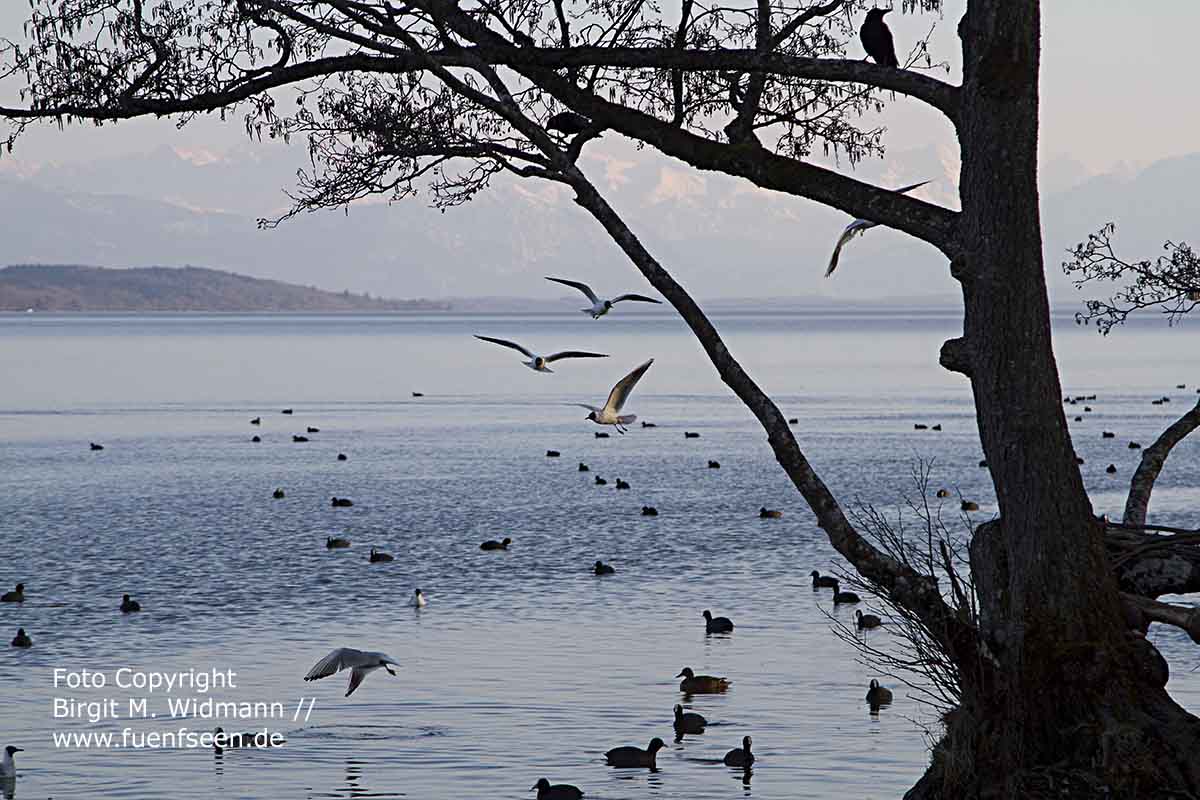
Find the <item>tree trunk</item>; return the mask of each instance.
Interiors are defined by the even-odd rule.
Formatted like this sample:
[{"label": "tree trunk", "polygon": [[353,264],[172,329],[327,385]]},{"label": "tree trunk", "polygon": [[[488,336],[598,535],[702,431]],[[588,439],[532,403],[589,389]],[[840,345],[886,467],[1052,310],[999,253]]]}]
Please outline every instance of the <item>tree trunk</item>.
[{"label": "tree trunk", "polygon": [[1061,402],[1061,389],[1051,343],[1051,327],[1043,261],[1037,185],[1038,97],[1040,18],[1038,0],[972,0],[959,28],[965,60],[960,124],[962,213],[951,271],[962,285],[965,308],[964,336],[943,348],[943,364],[971,377],[981,441],[996,490],[1001,518],[978,529],[970,553],[980,598],[981,636],[1000,668],[986,685],[965,676],[963,707],[952,718],[929,772],[911,797],[1095,797],[1104,785],[1117,797],[1165,796],[1200,791],[1200,774],[1191,757],[1200,741],[1200,723],[1173,703],[1161,687],[1162,673],[1146,666],[1157,655],[1146,641],[1126,630],[1118,588],[1106,557],[1103,523],[1094,516],[1076,462]]}]

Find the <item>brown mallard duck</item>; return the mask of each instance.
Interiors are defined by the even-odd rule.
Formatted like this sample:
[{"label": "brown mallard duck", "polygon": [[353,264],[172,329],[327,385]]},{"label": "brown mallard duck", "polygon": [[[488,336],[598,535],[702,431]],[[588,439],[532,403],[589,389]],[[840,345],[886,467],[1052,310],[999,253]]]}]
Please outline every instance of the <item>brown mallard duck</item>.
[{"label": "brown mallard duck", "polygon": [[726,691],[731,683],[727,678],[705,675],[696,676],[690,667],[685,667],[674,677],[682,677],[679,687],[680,691],[688,694],[705,693],[720,693]]}]

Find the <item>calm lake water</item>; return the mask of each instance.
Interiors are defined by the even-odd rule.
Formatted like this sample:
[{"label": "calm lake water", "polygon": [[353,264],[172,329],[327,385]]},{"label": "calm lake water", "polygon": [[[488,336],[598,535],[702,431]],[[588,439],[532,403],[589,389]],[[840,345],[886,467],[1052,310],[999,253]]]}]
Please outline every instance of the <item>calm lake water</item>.
[{"label": "calm lake water", "polygon": [[[927,758],[926,713],[896,680],[879,674],[831,632],[832,618],[852,622],[854,612],[811,590],[808,572],[839,569],[829,544],[775,462],[753,418],[723,386],[684,326],[668,315],[614,315],[597,322],[578,316],[0,316],[0,589],[24,581],[27,601],[0,606],[0,635],[27,629],[33,649],[0,648],[0,744],[19,745],[17,798],[161,798],[524,797],[539,777],[579,785],[590,798],[896,798],[922,774]],[[966,381],[937,367],[938,346],[962,326],[953,315],[899,313],[728,315],[716,320],[729,346],[791,417],[807,455],[841,499],[895,508],[916,458],[935,458],[934,481],[981,502],[980,520],[995,512]],[[1063,319],[1055,342],[1067,392],[1099,395],[1073,431],[1096,512],[1119,515],[1136,457],[1127,441],[1147,443],[1195,401],[1199,350],[1189,329],[1140,324],[1104,339]],[[171,719],[164,694],[112,686],[120,668],[142,671],[234,670],[236,687],[210,693],[221,701],[283,703],[284,719]],[[240,731],[270,727],[288,738],[283,748],[214,753],[208,748],[65,747],[55,733],[209,731],[218,724]],[[1154,493],[1154,520],[1193,526],[1200,493],[1200,440],[1179,446]],[[616,380],[649,356],[657,358],[626,408],[658,426],[598,440],[575,402],[599,403]],[[308,684],[301,677],[326,651],[342,645],[387,652],[401,661],[398,678],[377,671],[346,699],[346,674]],[[706,733],[672,743],[671,707],[682,700],[674,676],[684,666],[733,680],[731,691],[683,701],[711,721]],[[537,350],[586,349],[612,354],[607,360],[560,362],[551,376],[528,371],[516,353],[472,339],[473,332],[518,340]],[[1158,627],[1151,634],[1173,663],[1172,693],[1200,711],[1194,644]],[[153,719],[55,719],[55,699],[84,701],[146,699]],[[653,772],[605,767],[603,751],[657,736],[669,742]],[[110,682],[104,689],[54,688],[54,670],[100,670]],[[719,759],[751,734],[758,759],[749,781]],[[896,704],[873,717],[862,699],[873,676],[896,688]],[[701,611],[733,617],[733,635],[705,637]],[[125,591],[141,601],[143,613],[123,616],[116,610]],[[481,552],[481,540],[512,537],[508,552]],[[430,600],[420,613],[403,605],[417,585]],[[598,558],[615,565],[617,574],[597,579],[589,567]],[[396,554],[394,563],[369,564],[372,546]],[[351,538],[350,550],[326,551],[326,536]],[[783,519],[758,519],[763,505],[784,510]],[[353,508],[330,508],[331,495],[353,498]],[[914,423],[942,424],[941,433],[913,430]],[[886,629],[872,641],[890,647]]]}]

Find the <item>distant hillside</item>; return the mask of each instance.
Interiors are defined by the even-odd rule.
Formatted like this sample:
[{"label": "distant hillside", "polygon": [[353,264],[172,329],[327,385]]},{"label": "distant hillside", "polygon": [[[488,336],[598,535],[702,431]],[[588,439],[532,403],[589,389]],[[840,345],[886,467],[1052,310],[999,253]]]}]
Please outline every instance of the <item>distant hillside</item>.
[{"label": "distant hillside", "polygon": [[271,280],[258,279],[223,271],[195,267],[173,268],[162,267],[118,269],[63,265],[14,265],[0,270],[0,311],[125,311],[285,312],[290,311],[394,311],[447,310],[447,303],[419,300],[386,300],[347,292],[337,293]]}]

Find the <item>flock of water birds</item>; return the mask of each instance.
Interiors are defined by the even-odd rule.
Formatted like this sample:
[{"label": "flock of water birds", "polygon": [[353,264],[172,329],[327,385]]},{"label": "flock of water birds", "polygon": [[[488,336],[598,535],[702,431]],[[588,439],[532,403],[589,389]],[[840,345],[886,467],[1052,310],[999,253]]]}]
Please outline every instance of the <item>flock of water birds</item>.
[{"label": "flock of water birds", "polygon": [[[348,670],[350,675],[345,697],[353,694],[370,674],[381,669],[394,676],[400,661],[386,653],[339,646],[320,659],[304,676],[305,681],[320,680]],[[602,406],[583,405],[589,412],[586,419],[602,426],[610,426],[623,434],[637,419],[636,415],[622,413],[631,392],[653,363],[650,358],[619,380]],[[656,755],[664,746],[662,738],[654,737],[645,748],[630,745],[613,748],[605,753],[606,763],[616,768],[656,768]],[[546,279],[575,288],[587,297],[591,305],[582,311],[597,320],[609,313],[618,302],[662,303],[654,298],[630,293],[607,299],[599,297],[587,284],[560,278]],[[550,363],[573,358],[603,358],[605,354],[571,350],[541,356],[514,342],[480,335],[483,341],[514,349],[529,359],[524,365],[538,372],[551,373]],[[692,696],[725,692],[732,683],[727,677],[695,674],[691,667],[684,667],[677,676],[686,703]],[[227,733],[219,727],[214,733],[213,749],[274,746],[280,742],[252,733]],[[677,743],[686,735],[703,733],[708,721],[701,714],[674,705],[674,726]],[[539,800],[569,800],[583,796],[581,790],[566,784],[552,784],[544,777],[533,787]],[[749,770],[755,759],[751,736],[744,736],[740,746],[729,750],[721,761],[727,766]],[[812,572],[814,591],[830,587],[835,605],[860,602],[858,595],[840,590],[837,579]],[[732,620],[703,611],[707,634],[730,634],[734,628]],[[873,681],[866,698],[873,712],[892,701],[891,693]],[[22,749],[9,745],[0,764],[0,778],[15,778],[14,754]],[[24,583],[0,597],[0,603],[23,603],[26,597]],[[857,612],[857,626],[862,631],[882,624],[878,616]],[[507,538],[480,543],[481,551],[507,550],[513,540]],[[142,611],[139,602],[125,593],[119,608],[123,614]],[[328,536],[325,544],[330,551],[353,546],[344,536]],[[420,610],[429,602],[420,588],[414,589],[408,605]],[[34,643],[22,627],[12,642],[13,647],[30,648]],[[598,576],[613,575],[617,569],[597,559],[591,570]],[[375,563],[395,560],[393,555],[371,548],[368,561]],[[779,519],[783,512],[762,507],[757,514],[763,519]],[[352,499],[334,496],[330,502],[333,507],[354,506]],[[643,516],[657,516],[656,508],[643,507]],[[305,434],[318,434],[320,429],[308,424]],[[272,492],[275,499],[286,496],[282,487]],[[617,488],[629,489],[629,484],[617,478]],[[254,416],[250,425],[260,426],[263,418]],[[104,450],[102,444],[90,443],[91,450]],[[292,441],[308,441],[307,436],[295,435]],[[708,461],[708,468],[721,468],[717,461]],[[698,432],[685,432],[686,438],[698,438]],[[343,452],[336,457],[342,462],[349,458]],[[579,464],[580,472],[590,471],[586,464]],[[289,408],[281,410],[286,416],[295,413]],[[606,484],[603,478],[596,477],[596,484]],[[548,451],[547,456],[560,456],[556,451]],[[653,423],[643,422],[644,427],[654,427]],[[262,441],[256,434],[251,441]]]}]

